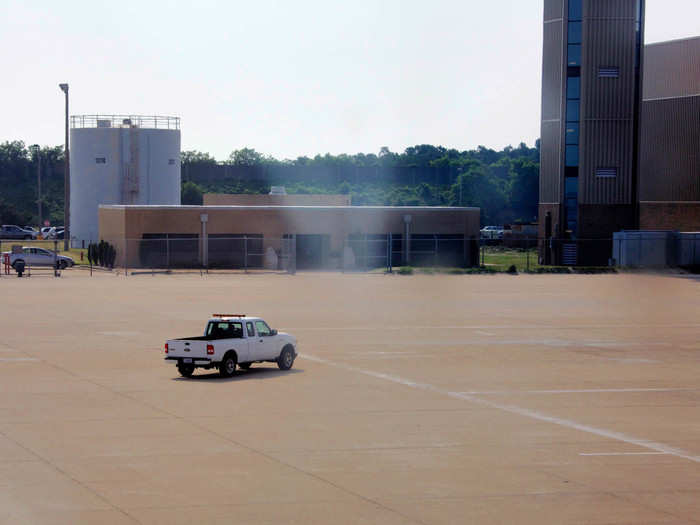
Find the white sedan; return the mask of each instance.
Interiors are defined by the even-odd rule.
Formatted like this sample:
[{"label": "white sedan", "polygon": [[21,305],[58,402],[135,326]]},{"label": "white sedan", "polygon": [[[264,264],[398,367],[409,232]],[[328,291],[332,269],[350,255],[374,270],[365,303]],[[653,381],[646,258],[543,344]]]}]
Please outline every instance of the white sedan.
[{"label": "white sedan", "polygon": [[32,247],[22,247],[22,253],[14,254],[10,252],[10,263],[13,268],[17,261],[24,261],[25,265],[30,267],[35,266],[44,266],[55,267],[62,269],[72,266],[75,264],[71,257],[54,254],[54,252],[42,248]]}]

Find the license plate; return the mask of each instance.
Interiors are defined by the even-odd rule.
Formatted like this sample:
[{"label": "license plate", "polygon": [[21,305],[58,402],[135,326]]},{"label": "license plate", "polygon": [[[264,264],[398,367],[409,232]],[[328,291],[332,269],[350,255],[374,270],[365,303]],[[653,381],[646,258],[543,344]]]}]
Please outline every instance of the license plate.
[{"label": "license plate", "polygon": [[184,358],[183,361],[185,363],[192,363],[192,358]]}]

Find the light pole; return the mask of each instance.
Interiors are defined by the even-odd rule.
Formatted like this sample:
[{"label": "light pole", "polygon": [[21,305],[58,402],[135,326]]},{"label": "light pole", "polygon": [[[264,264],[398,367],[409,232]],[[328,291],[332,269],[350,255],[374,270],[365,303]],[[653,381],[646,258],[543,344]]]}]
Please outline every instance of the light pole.
[{"label": "light pole", "polygon": [[36,156],[37,168],[37,196],[38,216],[38,220],[39,230],[43,226],[42,207],[41,175],[41,168],[40,145],[34,145],[30,147]]},{"label": "light pole", "polygon": [[64,209],[64,251],[68,251],[70,244],[70,169],[69,146],[69,85],[66,83],[62,83],[58,85],[65,95],[65,150],[64,155],[65,159],[64,178],[64,198],[65,202]]}]

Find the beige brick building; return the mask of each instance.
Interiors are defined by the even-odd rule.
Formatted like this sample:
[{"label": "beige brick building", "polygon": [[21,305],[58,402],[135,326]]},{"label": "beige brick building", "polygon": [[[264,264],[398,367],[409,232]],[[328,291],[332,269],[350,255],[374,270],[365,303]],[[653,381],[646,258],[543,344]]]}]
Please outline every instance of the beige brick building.
[{"label": "beige brick building", "polygon": [[294,254],[296,267],[300,269],[330,269],[381,266],[390,264],[469,266],[478,264],[478,246],[480,210],[476,208],[423,207],[285,206],[142,206],[104,205],[99,208],[99,224],[100,238],[113,244],[117,250],[117,266],[125,263],[130,267],[200,266],[213,267],[279,267],[290,254]]}]

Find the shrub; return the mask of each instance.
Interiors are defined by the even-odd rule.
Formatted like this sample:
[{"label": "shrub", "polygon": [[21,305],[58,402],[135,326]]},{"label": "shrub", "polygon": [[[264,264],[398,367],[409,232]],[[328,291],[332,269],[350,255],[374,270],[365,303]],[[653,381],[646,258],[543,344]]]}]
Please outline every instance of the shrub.
[{"label": "shrub", "polygon": [[413,274],[413,268],[409,266],[402,266],[397,269],[397,273],[400,275],[409,275]]}]

